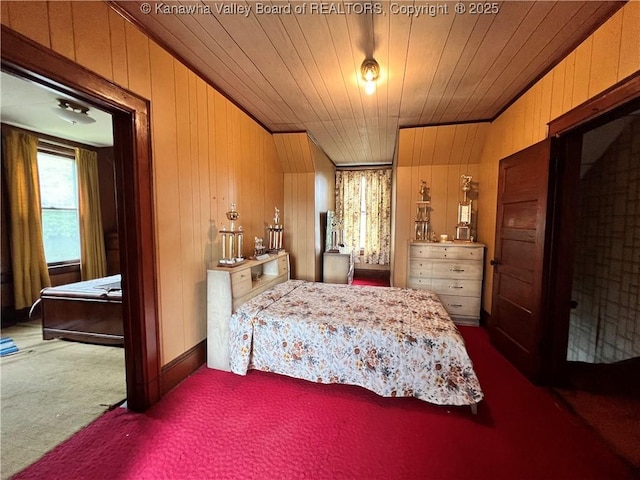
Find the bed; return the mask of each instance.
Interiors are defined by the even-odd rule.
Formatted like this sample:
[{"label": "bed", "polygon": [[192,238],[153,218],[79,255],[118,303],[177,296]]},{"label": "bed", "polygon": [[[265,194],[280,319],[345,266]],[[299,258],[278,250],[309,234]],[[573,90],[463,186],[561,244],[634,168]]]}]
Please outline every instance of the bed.
[{"label": "bed", "polygon": [[288,280],[240,305],[229,320],[229,354],[231,371],[242,376],[251,368],[322,383],[342,383],[362,386],[384,397],[413,397],[438,405],[470,405],[474,411],[483,394],[461,335],[435,294],[429,291],[388,287],[353,286]]},{"label": "bed", "polygon": [[40,308],[42,318],[43,336],[45,340],[56,338],[61,338],[88,343],[108,345],[124,345],[122,306],[121,275],[117,274],[92,280],[84,281],[53,287],[44,288],[41,292],[40,297],[31,309],[31,317]]}]

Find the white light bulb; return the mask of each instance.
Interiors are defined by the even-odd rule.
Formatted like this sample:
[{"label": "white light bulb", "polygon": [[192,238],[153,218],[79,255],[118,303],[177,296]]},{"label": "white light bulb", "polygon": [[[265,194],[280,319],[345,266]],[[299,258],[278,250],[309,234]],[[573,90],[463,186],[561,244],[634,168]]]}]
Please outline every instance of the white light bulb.
[{"label": "white light bulb", "polygon": [[366,82],[370,82],[373,81],[374,77],[374,74],[373,70],[369,68],[365,70],[364,78]]},{"label": "white light bulb", "polygon": [[373,81],[369,81],[365,82],[365,93],[368,95],[372,95],[376,90],[376,83]]}]

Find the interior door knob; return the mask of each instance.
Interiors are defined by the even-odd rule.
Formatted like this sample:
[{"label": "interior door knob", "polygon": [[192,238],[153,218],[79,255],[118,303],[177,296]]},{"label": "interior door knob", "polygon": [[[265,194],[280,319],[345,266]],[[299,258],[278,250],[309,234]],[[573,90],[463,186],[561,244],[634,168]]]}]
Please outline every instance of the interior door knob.
[{"label": "interior door knob", "polygon": [[490,264],[493,265],[499,265],[500,263],[500,262],[494,259],[492,259],[491,261],[490,259]]}]

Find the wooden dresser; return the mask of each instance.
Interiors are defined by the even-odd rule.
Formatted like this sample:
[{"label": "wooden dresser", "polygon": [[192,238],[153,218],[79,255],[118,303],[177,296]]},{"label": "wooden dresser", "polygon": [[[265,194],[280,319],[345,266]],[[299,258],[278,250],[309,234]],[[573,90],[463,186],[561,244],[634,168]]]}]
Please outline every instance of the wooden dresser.
[{"label": "wooden dresser", "polygon": [[426,289],[436,292],[441,301],[455,323],[466,325],[479,325],[483,276],[483,262],[485,245],[477,243],[444,243],[410,242],[409,249],[407,286],[411,288]]},{"label": "wooden dresser", "polygon": [[290,278],[289,254],[285,252],[260,260],[247,260],[239,265],[232,267],[215,267],[207,270],[207,367],[229,371],[228,322],[233,312],[243,303],[279,283],[286,281]]}]

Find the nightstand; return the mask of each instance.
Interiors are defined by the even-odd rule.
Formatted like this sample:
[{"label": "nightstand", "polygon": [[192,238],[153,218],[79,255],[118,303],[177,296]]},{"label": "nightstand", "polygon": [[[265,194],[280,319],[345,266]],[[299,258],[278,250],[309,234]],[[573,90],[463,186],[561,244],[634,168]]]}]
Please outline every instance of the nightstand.
[{"label": "nightstand", "polygon": [[351,284],[354,272],[354,260],[353,251],[351,248],[343,247],[338,251],[328,251],[323,254],[323,283]]}]

